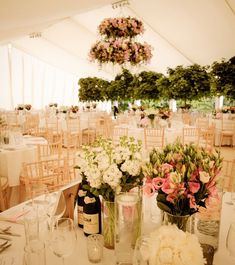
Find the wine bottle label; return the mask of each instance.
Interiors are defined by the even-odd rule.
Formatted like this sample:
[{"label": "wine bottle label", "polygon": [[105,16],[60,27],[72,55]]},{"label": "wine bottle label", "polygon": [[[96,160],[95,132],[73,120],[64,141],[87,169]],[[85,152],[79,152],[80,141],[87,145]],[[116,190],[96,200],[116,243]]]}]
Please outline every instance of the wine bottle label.
[{"label": "wine bottle label", "polygon": [[83,231],[88,234],[95,234],[99,233],[99,216],[98,212],[97,214],[87,214],[83,213],[83,218],[84,224],[83,222],[84,228],[83,226]]},{"label": "wine bottle label", "polygon": [[78,217],[78,224],[83,225],[84,221],[83,220],[83,206],[79,206],[77,207]]},{"label": "wine bottle label", "polygon": [[79,190],[78,195],[79,197],[83,197],[87,195],[86,194],[87,192],[83,190]]},{"label": "wine bottle label", "polygon": [[87,204],[95,203],[96,201],[97,200],[93,197],[89,197],[87,195],[84,199],[84,203]]}]

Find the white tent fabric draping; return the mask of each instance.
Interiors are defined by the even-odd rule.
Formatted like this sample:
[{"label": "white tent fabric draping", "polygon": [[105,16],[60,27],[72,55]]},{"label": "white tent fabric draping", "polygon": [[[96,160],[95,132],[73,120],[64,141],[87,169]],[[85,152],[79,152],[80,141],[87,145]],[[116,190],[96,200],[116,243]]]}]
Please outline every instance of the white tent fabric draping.
[{"label": "white tent fabric draping", "polygon": [[78,105],[78,76],[71,74],[43,62],[9,45],[5,46],[0,46],[0,70],[1,74],[0,83],[0,108],[9,109],[13,109],[18,104],[31,104],[34,108],[39,109],[51,102],[55,102],[61,105]]}]

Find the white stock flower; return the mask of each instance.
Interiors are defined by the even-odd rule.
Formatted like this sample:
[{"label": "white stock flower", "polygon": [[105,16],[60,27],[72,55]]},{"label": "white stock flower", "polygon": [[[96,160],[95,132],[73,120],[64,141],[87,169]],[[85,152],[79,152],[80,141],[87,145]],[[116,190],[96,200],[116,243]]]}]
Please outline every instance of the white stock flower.
[{"label": "white stock flower", "polygon": [[98,164],[98,168],[102,171],[106,170],[109,166],[110,164],[108,155],[107,155],[103,152],[99,154],[98,154],[95,159],[95,162],[96,160]]},{"label": "white stock flower", "polygon": [[137,160],[127,160],[122,164],[121,169],[124,172],[126,172],[133,176],[138,176],[140,174],[141,166],[139,161]]},{"label": "white stock flower", "polygon": [[119,164],[128,159],[129,159],[129,158],[131,154],[130,150],[127,148],[122,146],[118,146],[115,150],[113,154],[113,160],[115,160],[117,164]]},{"label": "white stock flower", "polygon": [[104,172],[103,177],[103,182],[107,183],[108,184],[112,187],[115,188],[119,185],[121,177],[122,177],[122,173],[121,172],[118,168],[116,164],[111,164],[113,165],[110,165],[108,169]]},{"label": "white stock flower", "polygon": [[204,171],[200,171],[199,174],[201,182],[206,183],[210,180],[210,176],[209,173],[208,173]]},{"label": "white stock flower", "polygon": [[97,167],[90,167],[83,173],[86,175],[87,179],[88,183],[89,182],[91,187],[95,188],[99,188],[102,182],[102,176],[100,171],[99,171]]}]

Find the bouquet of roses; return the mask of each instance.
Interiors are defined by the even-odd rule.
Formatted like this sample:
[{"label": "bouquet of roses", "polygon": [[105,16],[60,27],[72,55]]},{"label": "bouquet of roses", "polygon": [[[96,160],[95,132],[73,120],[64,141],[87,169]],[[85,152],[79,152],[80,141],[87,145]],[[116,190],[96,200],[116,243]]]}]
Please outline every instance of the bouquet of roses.
[{"label": "bouquet of roses", "polygon": [[222,166],[222,159],[219,152],[212,153],[205,150],[192,144],[184,145],[178,142],[167,145],[162,151],[154,150],[150,153],[150,160],[144,167],[144,173],[146,177],[146,181],[144,189],[146,193],[150,195],[157,191],[157,204],[160,209],[174,215],[178,215],[182,216],[187,215],[191,215],[199,211],[199,207],[207,207],[210,203],[210,201],[218,197],[216,182]]},{"label": "bouquet of roses", "polygon": [[78,152],[77,167],[78,171],[83,178],[86,179],[89,184],[91,192],[96,195],[102,195],[105,200],[110,201],[114,201],[115,196],[115,192],[128,191],[135,187],[142,185],[144,176],[142,170],[141,143],[140,141],[136,142],[133,138],[121,137],[119,146],[114,145],[111,140],[99,138],[96,140],[92,146],[83,146],[82,151]]}]

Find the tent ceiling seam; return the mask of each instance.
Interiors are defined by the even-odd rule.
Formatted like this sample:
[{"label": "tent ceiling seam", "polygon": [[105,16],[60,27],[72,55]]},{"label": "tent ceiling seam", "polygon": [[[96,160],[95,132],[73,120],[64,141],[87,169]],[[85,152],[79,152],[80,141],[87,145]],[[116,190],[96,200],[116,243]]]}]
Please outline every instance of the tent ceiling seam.
[{"label": "tent ceiling seam", "polygon": [[142,18],[144,17],[139,16],[139,14],[131,8],[130,7],[126,7],[128,8],[138,17],[144,22],[144,24],[148,25],[148,26],[155,34],[159,36],[165,41],[172,47],[177,51],[185,58],[191,63],[194,64],[195,62],[190,58],[186,55],[178,48],[165,37],[160,33],[153,28],[145,19]]},{"label": "tent ceiling seam", "polygon": [[233,14],[234,15],[235,15],[235,11],[233,10],[232,6],[229,2],[229,0],[224,0],[227,6]]}]

